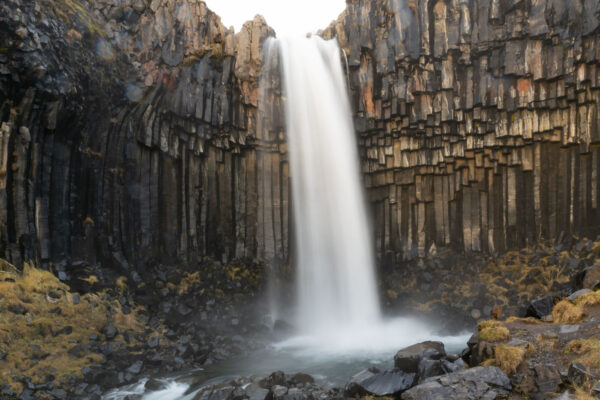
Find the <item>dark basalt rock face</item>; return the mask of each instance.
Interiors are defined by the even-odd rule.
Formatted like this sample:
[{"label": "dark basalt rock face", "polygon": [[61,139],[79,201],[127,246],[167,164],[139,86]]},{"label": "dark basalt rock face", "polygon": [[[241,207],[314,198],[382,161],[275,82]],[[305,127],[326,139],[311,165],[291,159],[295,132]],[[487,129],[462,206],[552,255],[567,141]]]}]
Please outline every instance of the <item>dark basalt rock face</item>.
[{"label": "dark basalt rock face", "polygon": [[63,280],[92,264],[131,273],[153,263],[192,263],[207,255],[221,261],[244,258],[287,257],[287,173],[279,174],[282,156],[277,142],[256,139],[256,114],[261,42],[274,34],[261,17],[247,23],[239,34],[225,28],[202,1],[181,1],[124,2],[131,6],[111,1],[18,1],[3,2],[0,15],[0,256],[18,265],[30,259],[55,268]]},{"label": "dark basalt rock face", "polygon": [[346,11],[323,34],[327,38],[337,37],[347,56],[365,181],[373,211],[377,250],[380,256],[397,260],[426,254],[431,247],[452,246],[462,251],[503,252],[510,248],[522,248],[543,237],[553,240],[561,231],[597,235],[599,187],[598,183],[599,151],[594,144],[600,141],[598,102],[600,94],[598,90],[598,2],[585,0],[561,1],[508,2],[481,0],[375,0],[371,1],[349,1]]},{"label": "dark basalt rock face", "polygon": [[[264,131],[257,112],[262,42],[274,33],[259,16],[235,35],[201,1],[51,1],[13,0],[0,6],[0,256],[18,265],[30,259],[52,267],[65,280],[91,267],[109,267],[138,279],[149,264],[191,264],[206,256],[223,261],[234,259],[288,260],[290,237],[289,171],[277,83],[267,106],[277,117],[272,129]],[[495,253],[557,236],[561,232],[597,233],[599,192],[598,70],[598,3],[586,0],[577,0],[568,7],[562,1],[542,0],[536,2],[360,0],[347,2],[347,9],[322,35],[337,38],[347,55],[352,100],[366,186],[373,215],[376,248],[381,261],[387,263],[431,253],[431,249],[452,246],[459,250]]]}]

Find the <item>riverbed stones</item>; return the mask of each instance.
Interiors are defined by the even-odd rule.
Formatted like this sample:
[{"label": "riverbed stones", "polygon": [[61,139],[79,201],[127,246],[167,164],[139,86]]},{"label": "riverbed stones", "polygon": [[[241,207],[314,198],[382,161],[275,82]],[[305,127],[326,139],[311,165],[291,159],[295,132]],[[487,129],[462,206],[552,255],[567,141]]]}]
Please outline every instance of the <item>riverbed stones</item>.
[{"label": "riverbed stones", "polygon": [[453,399],[476,400],[483,399],[490,400],[507,398],[511,387],[510,381],[504,372],[496,367],[476,367],[470,369],[429,379],[403,393],[401,397],[404,400],[440,400]]}]

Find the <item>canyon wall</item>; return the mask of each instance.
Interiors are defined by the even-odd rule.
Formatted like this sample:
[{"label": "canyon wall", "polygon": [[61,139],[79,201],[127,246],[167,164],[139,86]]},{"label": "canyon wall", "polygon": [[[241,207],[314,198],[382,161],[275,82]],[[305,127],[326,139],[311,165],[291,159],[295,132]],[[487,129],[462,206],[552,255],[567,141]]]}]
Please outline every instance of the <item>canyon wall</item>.
[{"label": "canyon wall", "polygon": [[260,16],[245,24],[239,34],[225,28],[203,2],[194,0],[176,1],[47,1],[13,0],[0,4],[0,255],[17,264],[31,260],[50,267],[67,279],[70,273],[96,266],[132,273],[154,263],[194,265],[205,256],[218,260],[287,258],[288,176],[279,134],[272,140],[256,137],[256,120],[261,43],[274,33]]},{"label": "canyon wall", "polygon": [[337,37],[347,56],[365,180],[374,214],[374,228],[378,253],[389,261],[423,255],[441,246],[452,246],[460,250],[496,253],[533,244],[540,239],[553,239],[562,233],[597,234],[599,221],[600,115],[598,105],[600,98],[600,42],[599,29],[600,4],[593,0],[393,0],[349,1],[346,10],[323,34],[327,38]]},{"label": "canyon wall", "polygon": [[[277,82],[263,82],[271,91],[259,94],[262,43],[275,32],[258,16],[236,34],[199,0],[41,0],[6,0],[0,6],[0,255],[17,264],[33,259],[66,276],[95,266],[142,275],[149,264],[193,264],[207,256],[225,262],[233,259],[290,261],[290,178]],[[500,252],[564,233],[596,234],[598,230],[600,143],[598,99],[600,86],[598,16],[600,6],[593,0],[575,0],[568,7],[564,0],[348,0],[346,11],[321,35],[338,39],[346,54],[364,177],[373,214],[373,231],[380,260],[392,263],[450,246],[460,251]],[[264,111],[276,119],[265,125],[260,113]],[[259,114],[259,97],[268,98]]]}]

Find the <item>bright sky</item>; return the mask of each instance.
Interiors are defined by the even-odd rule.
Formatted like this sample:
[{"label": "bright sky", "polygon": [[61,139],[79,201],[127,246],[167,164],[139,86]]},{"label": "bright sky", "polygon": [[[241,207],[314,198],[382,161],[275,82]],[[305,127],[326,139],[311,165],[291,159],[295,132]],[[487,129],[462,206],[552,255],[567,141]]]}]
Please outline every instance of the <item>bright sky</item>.
[{"label": "bright sky", "polygon": [[261,14],[276,32],[278,37],[293,35],[300,35],[326,28],[345,8],[345,0],[215,0],[205,0],[208,7],[222,18],[222,23],[227,27],[234,26],[236,32],[239,32],[244,22],[253,19],[256,14]]}]

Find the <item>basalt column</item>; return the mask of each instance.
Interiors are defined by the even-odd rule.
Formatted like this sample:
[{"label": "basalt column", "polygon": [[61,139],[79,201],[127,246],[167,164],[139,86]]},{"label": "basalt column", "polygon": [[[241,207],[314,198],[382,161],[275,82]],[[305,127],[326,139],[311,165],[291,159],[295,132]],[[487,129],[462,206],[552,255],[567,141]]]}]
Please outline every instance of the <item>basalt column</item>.
[{"label": "basalt column", "polygon": [[452,246],[462,251],[502,252],[510,248],[521,248],[542,238],[553,239],[562,233],[597,234],[600,220],[599,203],[600,130],[598,102],[600,98],[600,36],[598,30],[598,1],[577,0],[570,2],[547,0],[509,2],[493,0],[374,0],[370,1],[349,1],[346,11],[323,34],[327,37],[337,36],[348,57],[364,176],[373,210],[375,239],[379,255],[388,259],[409,258],[424,254],[440,246]]}]

